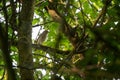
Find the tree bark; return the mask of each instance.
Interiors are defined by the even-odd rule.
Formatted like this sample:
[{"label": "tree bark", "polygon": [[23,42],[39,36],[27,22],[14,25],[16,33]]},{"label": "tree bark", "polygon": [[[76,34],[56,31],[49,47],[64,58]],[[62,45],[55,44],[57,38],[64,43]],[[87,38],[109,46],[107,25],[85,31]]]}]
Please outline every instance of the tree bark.
[{"label": "tree bark", "polygon": [[[32,23],[34,11],[34,0],[23,0],[22,5],[22,9],[20,15],[20,20],[18,32],[18,43],[19,59],[19,66],[21,66],[20,70],[21,80],[34,80],[34,78],[33,74],[34,74],[32,69],[33,67],[33,62],[32,47],[32,42],[31,38],[32,30]],[[22,68],[23,66],[24,68],[24,69]]]}]

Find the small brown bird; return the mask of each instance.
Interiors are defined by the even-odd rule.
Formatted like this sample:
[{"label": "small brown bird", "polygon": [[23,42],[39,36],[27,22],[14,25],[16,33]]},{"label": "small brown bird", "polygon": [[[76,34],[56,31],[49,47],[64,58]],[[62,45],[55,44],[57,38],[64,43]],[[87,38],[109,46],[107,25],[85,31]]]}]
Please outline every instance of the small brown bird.
[{"label": "small brown bird", "polygon": [[48,13],[49,13],[53,20],[54,21],[60,23],[62,22],[62,18],[57,14],[55,10],[49,9],[48,8]]},{"label": "small brown bird", "polygon": [[47,36],[48,32],[47,30],[46,30],[42,32],[39,36],[36,41],[36,44],[42,44],[45,40]]}]

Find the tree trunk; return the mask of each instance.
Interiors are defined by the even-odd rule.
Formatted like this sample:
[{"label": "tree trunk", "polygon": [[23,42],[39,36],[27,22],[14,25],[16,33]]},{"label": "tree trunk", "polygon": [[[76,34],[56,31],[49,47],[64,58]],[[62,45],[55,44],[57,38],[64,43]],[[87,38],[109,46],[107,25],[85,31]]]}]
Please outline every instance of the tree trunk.
[{"label": "tree trunk", "polygon": [[33,62],[32,47],[32,42],[31,38],[32,30],[32,23],[34,11],[34,0],[23,0],[22,4],[22,8],[20,16],[20,20],[18,32],[18,44],[19,58],[19,62],[20,70],[21,80],[34,80],[33,74],[34,74],[32,69],[33,67]]}]

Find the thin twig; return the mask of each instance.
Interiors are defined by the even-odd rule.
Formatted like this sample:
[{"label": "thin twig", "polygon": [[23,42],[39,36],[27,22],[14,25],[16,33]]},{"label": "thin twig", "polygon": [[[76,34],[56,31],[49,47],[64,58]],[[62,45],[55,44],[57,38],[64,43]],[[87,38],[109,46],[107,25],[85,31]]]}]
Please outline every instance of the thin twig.
[{"label": "thin twig", "polygon": [[54,21],[48,21],[50,22],[40,23],[42,24],[37,24],[31,27],[38,27],[43,25],[48,24]]},{"label": "thin twig", "polygon": [[106,0],[106,2],[102,9],[102,10],[94,23],[92,27],[93,28],[95,28],[101,18],[104,17],[105,14],[107,10],[109,3],[110,5],[111,0]]}]

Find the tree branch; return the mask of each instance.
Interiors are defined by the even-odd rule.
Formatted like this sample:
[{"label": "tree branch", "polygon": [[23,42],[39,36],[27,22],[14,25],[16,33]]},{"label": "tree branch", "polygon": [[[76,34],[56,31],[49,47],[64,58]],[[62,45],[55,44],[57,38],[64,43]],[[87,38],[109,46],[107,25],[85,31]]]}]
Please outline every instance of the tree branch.
[{"label": "tree branch", "polygon": [[[111,0],[106,0],[101,12],[100,13],[96,20],[95,21],[92,28],[96,27],[97,25],[97,24],[102,17],[104,18],[104,14],[105,16],[109,3],[110,5]],[[102,22],[104,21],[100,21]],[[102,24],[103,23],[101,23],[101,24]]]},{"label": "tree branch", "polygon": [[68,37],[69,40],[72,44],[75,49],[77,47],[77,43],[78,43],[80,38],[79,38],[78,34],[75,29],[71,27],[72,26],[68,24],[66,20],[64,15],[58,12],[59,11],[55,8],[57,8],[55,2],[53,1],[48,3],[50,4],[45,8],[52,18],[53,18],[54,22],[56,22],[60,24],[59,28],[60,26],[60,31],[64,33],[66,37]]},{"label": "tree branch", "polygon": [[46,46],[34,44],[32,44],[32,47],[36,49],[37,49],[50,53],[55,53],[68,55],[70,52],[71,51],[63,51],[53,48]]}]

